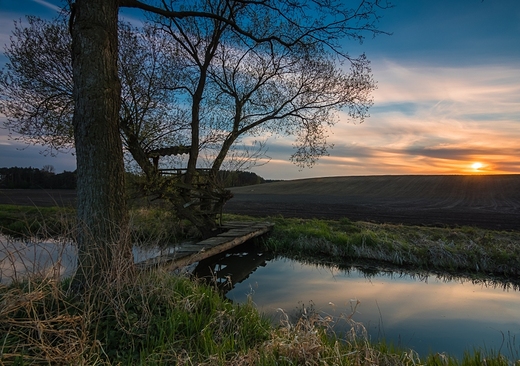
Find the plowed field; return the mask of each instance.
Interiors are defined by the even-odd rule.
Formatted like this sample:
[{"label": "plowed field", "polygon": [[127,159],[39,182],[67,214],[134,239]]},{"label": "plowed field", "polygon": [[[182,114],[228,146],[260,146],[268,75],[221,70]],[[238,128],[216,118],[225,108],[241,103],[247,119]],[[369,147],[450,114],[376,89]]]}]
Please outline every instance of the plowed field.
[{"label": "plowed field", "polygon": [[379,176],[357,177],[330,177],[277,182],[254,186],[233,188],[234,198],[225,205],[225,212],[262,216],[280,214],[287,217],[318,218],[331,218],[336,219],[346,217],[354,221],[361,220],[382,223],[395,223],[442,226],[456,226],[465,225],[496,229],[513,230],[520,230],[520,175],[498,175],[494,176]]},{"label": "plowed field", "polygon": [[[382,223],[394,223],[445,226],[460,226],[464,225],[495,229],[512,230],[520,230],[520,175],[497,175],[493,176],[384,176],[315,178],[278,182],[232,189],[235,197],[225,205],[224,212],[257,216],[282,215],[288,217],[317,218],[328,218],[335,219],[347,217],[353,221],[361,220]],[[10,204],[46,206],[75,204],[75,192],[68,190],[0,190],[0,204]]]}]

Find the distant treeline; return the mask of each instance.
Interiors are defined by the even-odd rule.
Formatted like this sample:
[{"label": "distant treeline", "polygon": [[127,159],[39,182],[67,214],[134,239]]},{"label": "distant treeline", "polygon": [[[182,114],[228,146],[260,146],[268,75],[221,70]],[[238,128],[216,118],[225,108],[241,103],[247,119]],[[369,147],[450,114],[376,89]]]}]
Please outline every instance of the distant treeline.
[{"label": "distant treeline", "polygon": [[[217,180],[218,184],[226,188],[244,186],[252,185],[270,182],[270,181],[263,178],[252,172],[236,171],[229,171],[223,170],[218,172]],[[144,177],[131,173],[127,173],[127,184],[129,184],[129,187],[133,186],[140,186],[143,182]]]},{"label": "distant treeline", "polygon": [[76,189],[76,172],[63,171],[63,173],[55,174],[53,166],[46,166],[42,169],[34,168],[30,167],[26,168],[18,167],[4,168],[0,168],[0,188],[7,189]]},{"label": "distant treeline", "polygon": [[219,171],[219,178],[222,185],[227,188],[231,187],[235,187],[251,185],[265,183],[266,181],[265,179],[252,172],[234,171]]},{"label": "distant treeline", "polygon": [[[46,166],[42,169],[29,167],[29,168],[14,167],[10,168],[0,168],[0,189],[76,189],[76,172],[65,171],[56,175],[52,166]],[[218,180],[225,187],[235,187],[259,184],[267,182],[265,179],[252,172],[234,171],[220,171]],[[132,174],[128,173],[128,177],[131,182],[132,178]]]}]

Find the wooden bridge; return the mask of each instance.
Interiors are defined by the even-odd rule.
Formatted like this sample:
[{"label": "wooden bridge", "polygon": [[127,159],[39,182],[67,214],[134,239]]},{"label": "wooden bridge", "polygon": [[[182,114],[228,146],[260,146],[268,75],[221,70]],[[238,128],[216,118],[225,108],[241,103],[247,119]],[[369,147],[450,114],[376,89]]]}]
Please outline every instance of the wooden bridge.
[{"label": "wooden bridge", "polygon": [[171,271],[177,269],[184,267],[228,250],[241,244],[251,239],[267,233],[272,230],[274,223],[266,222],[229,222],[222,225],[224,232],[214,237],[209,238],[196,243],[183,244],[175,248],[173,253],[156,257],[137,263],[137,266],[142,269],[154,267],[161,267]]}]

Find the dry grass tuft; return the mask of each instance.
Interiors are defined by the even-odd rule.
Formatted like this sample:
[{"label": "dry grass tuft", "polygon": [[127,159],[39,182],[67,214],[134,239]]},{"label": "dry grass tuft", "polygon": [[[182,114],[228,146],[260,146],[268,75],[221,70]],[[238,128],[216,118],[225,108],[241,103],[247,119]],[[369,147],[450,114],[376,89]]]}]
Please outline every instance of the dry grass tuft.
[{"label": "dry grass tuft", "polygon": [[273,332],[270,340],[264,346],[266,351],[275,355],[281,360],[295,362],[302,365],[314,365],[319,363],[323,349],[323,344],[322,339],[324,330],[331,321],[331,319],[323,318],[318,314],[314,313],[309,314],[305,313],[294,325],[290,323],[288,315],[281,309],[277,309],[282,313],[283,317],[280,328]]},{"label": "dry grass tuft", "polygon": [[84,317],[80,315],[75,315],[76,309],[66,300],[66,296],[54,280],[47,280],[35,282],[29,280],[23,284],[26,289],[17,287],[4,288],[0,295],[0,331],[2,335],[0,353],[2,364],[14,363],[22,359],[33,364],[72,364],[81,359],[89,345],[88,331]]},{"label": "dry grass tuft", "polygon": [[311,309],[303,308],[301,315],[294,325],[290,323],[288,315],[282,310],[278,310],[283,313],[280,327],[272,331],[271,337],[264,345],[261,351],[267,354],[271,354],[273,358],[272,364],[304,365],[308,366],[323,365],[346,365],[350,366],[373,365],[397,366],[420,365],[424,364],[417,353],[413,350],[396,352],[387,349],[370,343],[368,339],[367,332],[363,325],[353,319],[359,304],[358,300],[351,300],[351,313],[342,317],[351,327],[342,338],[332,332],[333,321],[332,317],[320,315]]}]

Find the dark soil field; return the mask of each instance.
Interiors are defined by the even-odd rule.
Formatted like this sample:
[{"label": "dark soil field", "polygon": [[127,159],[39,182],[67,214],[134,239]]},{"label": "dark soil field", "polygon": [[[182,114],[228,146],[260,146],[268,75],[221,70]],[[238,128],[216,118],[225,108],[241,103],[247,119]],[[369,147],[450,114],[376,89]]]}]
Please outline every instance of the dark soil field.
[{"label": "dark soil field", "polygon": [[[282,215],[286,217],[317,218],[337,219],[346,217],[353,221],[367,221],[379,223],[388,223],[441,226],[475,226],[484,228],[506,230],[520,230],[520,175],[476,176],[384,176],[316,178],[277,182],[231,189],[235,197],[225,205],[224,212],[260,216]],[[0,190],[0,204],[47,206],[61,205],[70,206],[75,205],[75,192],[68,190]]]},{"label": "dark soil field", "polygon": [[0,189],[0,204],[35,206],[39,207],[62,206],[75,206],[76,202],[76,191],[72,190],[58,189],[54,190],[38,189]]},{"label": "dark soil field", "polygon": [[226,204],[224,211],[230,213],[245,214],[255,216],[263,216],[280,214],[286,217],[321,218],[337,219],[346,217],[353,221],[440,226],[473,226],[492,229],[507,230],[520,230],[520,175],[475,176],[384,176],[316,178],[270,183],[233,189],[234,198]]}]

